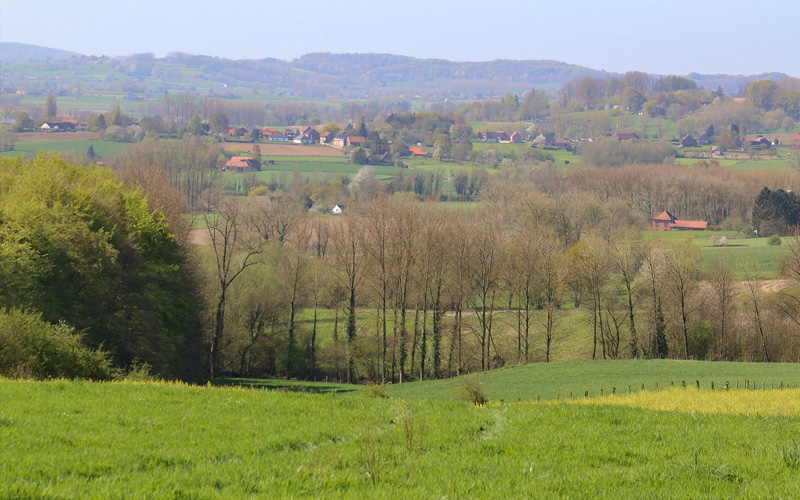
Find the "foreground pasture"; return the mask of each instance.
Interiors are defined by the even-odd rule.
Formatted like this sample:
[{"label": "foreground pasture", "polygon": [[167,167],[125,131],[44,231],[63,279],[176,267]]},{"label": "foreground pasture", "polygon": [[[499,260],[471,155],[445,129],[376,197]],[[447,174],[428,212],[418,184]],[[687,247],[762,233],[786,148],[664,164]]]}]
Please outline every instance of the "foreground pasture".
[{"label": "foreground pasture", "polygon": [[761,498],[794,497],[799,493],[800,449],[796,441],[800,420],[797,410],[778,416],[668,412],[622,406],[564,403],[491,403],[478,408],[459,401],[405,401],[397,399],[371,399],[361,395],[317,394],[160,384],[0,381],[0,499],[121,498],[542,498],[564,497],[623,498]]}]

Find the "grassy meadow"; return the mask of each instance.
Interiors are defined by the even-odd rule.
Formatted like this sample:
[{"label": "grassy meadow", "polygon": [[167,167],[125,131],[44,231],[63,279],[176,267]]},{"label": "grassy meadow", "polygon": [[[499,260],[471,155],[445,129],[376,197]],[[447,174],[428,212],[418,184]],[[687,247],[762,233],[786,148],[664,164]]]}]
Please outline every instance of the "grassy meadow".
[{"label": "grassy meadow", "polygon": [[[0,499],[100,498],[104,499],[339,498],[631,498],[790,498],[799,494],[800,448],[795,439],[800,426],[798,389],[767,391],[681,389],[567,401],[498,401],[498,389],[486,383],[491,401],[478,407],[452,398],[422,397],[390,391],[391,398],[371,398],[360,392],[311,394],[287,391],[156,383],[35,382],[0,380]],[[540,376],[555,380],[566,371],[578,373],[584,385],[599,372],[580,366],[546,365]],[[637,380],[628,364],[595,363],[610,378]],[[749,371],[775,379],[783,375],[782,365],[772,364]],[[653,370],[675,369],[683,376],[699,376],[698,366],[683,368],[666,364]]]}]

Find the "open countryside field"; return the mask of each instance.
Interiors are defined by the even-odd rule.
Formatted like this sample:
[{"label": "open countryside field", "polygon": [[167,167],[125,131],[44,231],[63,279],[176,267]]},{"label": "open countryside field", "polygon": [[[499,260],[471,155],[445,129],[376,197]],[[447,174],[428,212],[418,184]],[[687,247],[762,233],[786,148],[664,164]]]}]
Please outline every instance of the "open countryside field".
[{"label": "open countryside field", "polygon": [[[370,398],[356,392],[318,394],[150,383],[24,382],[0,380],[0,440],[0,498],[381,498],[551,498],[555,497],[646,498],[792,498],[800,492],[796,478],[800,449],[794,440],[800,423],[798,390],[752,391],[718,391],[687,389],[567,402],[499,401],[500,390],[486,383],[491,402],[479,407],[431,392],[432,399],[412,397]],[[557,380],[565,373],[582,371],[581,387],[600,371],[564,366],[564,370],[520,373],[520,379]],[[642,379],[647,361],[640,370],[604,362],[595,364],[627,381]],[[772,380],[780,379],[780,365],[758,365],[756,372]],[[677,370],[675,379],[700,372],[665,363],[654,370]],[[755,397],[763,411],[751,415]],[[427,383],[421,383],[417,395],[423,395]],[[761,370],[779,367],[771,376]]]},{"label": "open countryside field", "polygon": [[[343,150],[332,147],[320,145],[307,145],[267,142],[258,144],[262,156],[314,156],[344,158],[345,154]],[[254,143],[234,142],[223,142],[219,145],[226,151],[236,154],[247,153],[252,154]]]},{"label": "open countryside field", "polygon": [[93,147],[96,155],[102,158],[109,158],[117,155],[131,147],[132,143],[122,143],[102,140],[99,134],[92,132],[66,132],[62,133],[29,132],[16,135],[16,142],[12,151],[6,151],[1,154],[7,156],[34,156],[43,151],[50,153],[69,153],[81,158],[86,155],[89,146]]},{"label": "open countryside field", "polygon": [[[736,279],[745,279],[744,270],[746,266],[750,275],[766,279],[778,278],[782,261],[789,253],[789,248],[792,238],[787,237],[781,238],[781,245],[768,245],[767,238],[747,238],[733,231],[644,231],[643,236],[648,239],[674,243],[688,239],[702,248],[702,269],[707,269],[714,260],[727,255],[731,271]],[[724,237],[728,240],[724,244],[712,241],[712,237]]]}]

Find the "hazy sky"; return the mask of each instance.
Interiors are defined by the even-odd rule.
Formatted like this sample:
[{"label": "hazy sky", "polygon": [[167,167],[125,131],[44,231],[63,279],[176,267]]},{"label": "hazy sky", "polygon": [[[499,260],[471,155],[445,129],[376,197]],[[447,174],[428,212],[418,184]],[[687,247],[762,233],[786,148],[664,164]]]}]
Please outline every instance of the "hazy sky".
[{"label": "hazy sky", "polygon": [[800,0],[774,0],[770,2],[699,0],[649,1],[616,0],[532,1],[412,0],[282,1],[133,0],[1,0],[0,5],[0,41],[29,43],[74,51],[89,55],[124,55],[139,52],[152,52],[159,56],[176,51],[238,59],[271,57],[288,60],[310,52],[374,52],[463,61],[480,61],[500,59],[550,59],[618,72],[637,70],[661,74],[715,73],[748,74],[776,71],[800,76],[800,58],[793,54],[800,38]]}]

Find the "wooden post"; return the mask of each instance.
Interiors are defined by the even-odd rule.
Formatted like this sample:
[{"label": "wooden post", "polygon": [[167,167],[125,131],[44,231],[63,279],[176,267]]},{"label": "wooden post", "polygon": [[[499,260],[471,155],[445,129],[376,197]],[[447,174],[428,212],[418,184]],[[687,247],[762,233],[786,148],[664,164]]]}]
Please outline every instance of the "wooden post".
[{"label": "wooden post", "polygon": [[710,386],[711,390],[713,391],[715,387],[714,382],[715,381],[711,381]]},{"label": "wooden post", "polygon": [[540,402],[541,401],[540,397],[541,399],[540,395],[537,395],[537,402]]},{"label": "wooden post", "polygon": [[572,391],[570,391],[568,397],[569,400],[572,400]]},{"label": "wooden post", "polygon": [[736,384],[736,388],[739,389],[739,382],[737,378]]},{"label": "wooden post", "polygon": [[700,384],[699,380],[696,380],[696,388],[699,389],[700,389]]},{"label": "wooden post", "polygon": [[783,389],[784,385],[784,383],[782,380],[780,383],[780,389]]},{"label": "wooden post", "polygon": [[612,395],[615,395],[616,393],[616,387],[612,387]]},{"label": "wooden post", "polygon": [[645,385],[643,382],[640,387],[640,390],[643,391],[645,390]]},{"label": "wooden post", "polygon": [[683,388],[686,388],[686,385],[685,380],[682,380],[681,383]]},{"label": "wooden post", "polygon": [[630,394],[631,394],[631,388],[630,383],[627,387],[627,393]]},{"label": "wooden post", "polygon": [[521,402],[521,398],[519,396],[517,399],[517,402]]},{"label": "wooden post", "polygon": [[749,390],[749,380],[745,380],[745,390]]},{"label": "wooden post", "polygon": [[658,382],[655,382],[655,390],[656,392],[660,389],[659,388]]},{"label": "wooden post", "polygon": [[670,388],[674,388],[674,382],[672,381],[670,381]]},{"label": "wooden post", "polygon": [[599,392],[599,396],[601,396],[602,398],[603,394],[603,389],[601,388]]},{"label": "wooden post", "polygon": [[560,396],[558,393],[556,396],[556,400],[558,401]]},{"label": "wooden post", "polygon": [[590,391],[586,390],[584,395],[585,399],[588,398],[588,392]]}]

